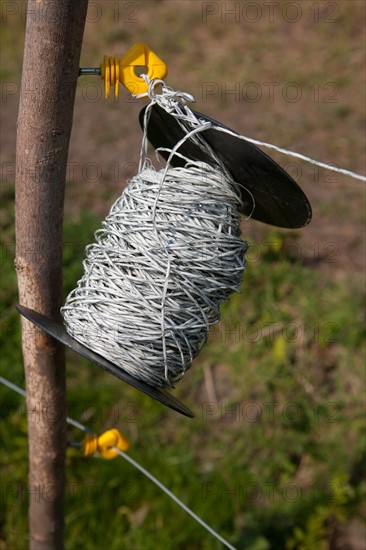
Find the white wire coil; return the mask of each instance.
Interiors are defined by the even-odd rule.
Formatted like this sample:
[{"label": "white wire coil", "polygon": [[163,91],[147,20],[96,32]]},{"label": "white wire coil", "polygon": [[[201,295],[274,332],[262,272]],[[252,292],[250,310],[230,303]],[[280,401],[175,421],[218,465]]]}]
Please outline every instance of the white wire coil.
[{"label": "white wire coil", "polygon": [[220,320],[219,305],[240,285],[245,265],[244,255],[248,244],[240,239],[240,201],[233,181],[220,169],[201,163],[189,163],[183,168],[173,168],[157,171],[147,166],[134,177],[111,209],[100,230],[96,232],[96,242],[87,247],[84,274],[77,287],[68,297],[62,311],[67,330],[74,338],[136,377],[154,386],[170,386],[180,380],[206,341],[209,327]]}]

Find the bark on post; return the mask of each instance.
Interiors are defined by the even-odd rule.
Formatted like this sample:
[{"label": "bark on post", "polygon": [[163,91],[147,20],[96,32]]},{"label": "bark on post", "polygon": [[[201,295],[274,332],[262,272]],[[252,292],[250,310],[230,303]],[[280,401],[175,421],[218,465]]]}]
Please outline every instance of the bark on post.
[{"label": "bark on post", "polygon": [[[81,47],[88,0],[28,0],[26,32],[21,94],[18,121],[16,175],[16,265],[20,303],[52,318],[57,318],[62,301],[62,233],[64,190],[69,142]],[[22,344],[26,379],[29,439],[29,517],[30,549],[35,550],[57,550],[63,548],[64,498],[66,431],[66,404],[64,348],[27,321],[22,320]]]}]

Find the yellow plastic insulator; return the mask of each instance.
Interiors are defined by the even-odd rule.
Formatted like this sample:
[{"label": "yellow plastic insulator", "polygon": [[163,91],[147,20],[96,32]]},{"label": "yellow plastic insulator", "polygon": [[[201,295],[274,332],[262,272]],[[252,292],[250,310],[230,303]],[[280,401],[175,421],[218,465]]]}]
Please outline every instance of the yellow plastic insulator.
[{"label": "yellow plastic insulator", "polygon": [[120,433],[117,429],[111,429],[99,436],[93,435],[88,435],[84,438],[83,447],[84,456],[90,456],[98,451],[101,456],[106,459],[112,459],[118,456],[117,451],[113,447],[120,449],[122,451],[126,451],[129,447],[129,443]]},{"label": "yellow plastic insulator", "polygon": [[151,80],[156,79],[164,79],[168,73],[167,65],[144,43],[135,44],[119,61],[117,56],[113,57],[104,56],[104,60],[101,66],[101,76],[105,83],[105,96],[109,98],[110,87],[114,86],[115,97],[118,97],[119,91],[119,81],[134,95],[148,92],[148,85],[140,76],[136,74],[135,69],[138,67],[146,68],[144,72]]}]

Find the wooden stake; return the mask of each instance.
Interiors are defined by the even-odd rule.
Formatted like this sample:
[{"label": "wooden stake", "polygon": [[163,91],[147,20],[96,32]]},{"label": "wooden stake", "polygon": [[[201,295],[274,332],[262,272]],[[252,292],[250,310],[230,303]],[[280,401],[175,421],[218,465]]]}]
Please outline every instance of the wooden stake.
[{"label": "wooden stake", "polygon": [[[28,0],[25,48],[17,135],[16,198],[16,265],[20,303],[36,310],[51,318],[57,319],[63,300],[62,291],[62,233],[64,190],[69,142],[81,47],[87,8],[87,0]],[[31,550],[57,550],[63,548],[64,498],[66,431],[66,404],[64,348],[54,340],[22,319],[22,344],[26,379],[29,441],[29,525]]]}]

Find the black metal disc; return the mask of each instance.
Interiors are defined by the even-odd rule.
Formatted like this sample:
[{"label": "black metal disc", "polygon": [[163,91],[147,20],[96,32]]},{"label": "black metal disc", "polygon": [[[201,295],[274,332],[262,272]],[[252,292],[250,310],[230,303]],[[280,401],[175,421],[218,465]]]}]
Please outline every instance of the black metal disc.
[{"label": "black metal disc", "polygon": [[52,320],[33,310],[21,305],[17,305],[16,308],[24,317],[33,323],[49,335],[56,339],[79,354],[115,376],[130,385],[170,408],[188,417],[195,417],[191,410],[165,390],[151,386],[142,381],[135,378],[114,364],[75,340],[67,333],[63,324],[57,321]]},{"label": "black metal disc", "polygon": [[[311,206],[305,194],[291,176],[266,154],[250,142],[239,138],[237,133],[215,120],[206,115],[193,111],[198,118],[212,122],[215,126],[228,129],[236,134],[235,136],[209,128],[200,134],[226,167],[240,187],[240,192],[244,205],[242,213],[249,216],[253,209],[253,200],[250,193],[254,196],[255,207],[251,217],[255,219],[271,225],[287,228],[298,228],[306,226],[310,222],[312,215]],[[148,139],[156,149],[160,147],[172,149],[185,134],[176,119],[159,106],[155,104],[151,109],[147,130]],[[203,161],[212,165],[212,158],[203,151],[190,139],[180,147],[178,152],[193,160]],[[172,166],[184,166],[184,161],[177,156],[173,156]],[[140,113],[139,122],[143,128],[145,106]],[[170,153],[162,152],[162,155],[166,160]]]}]

